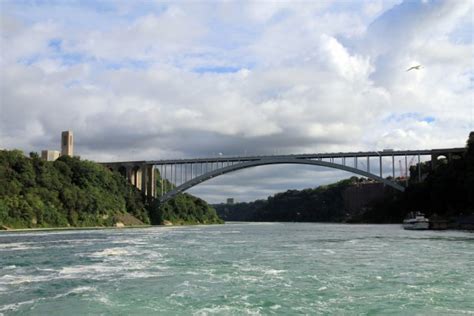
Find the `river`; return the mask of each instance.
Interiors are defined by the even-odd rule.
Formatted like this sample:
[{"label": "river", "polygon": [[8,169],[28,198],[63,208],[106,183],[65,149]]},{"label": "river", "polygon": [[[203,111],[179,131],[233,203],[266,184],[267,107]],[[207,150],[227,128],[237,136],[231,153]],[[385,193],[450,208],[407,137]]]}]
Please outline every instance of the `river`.
[{"label": "river", "polygon": [[382,314],[399,315],[474,315],[474,233],[458,231],[405,231],[398,225],[354,225],[295,223],[232,223],[224,225],[102,230],[39,232],[0,232],[0,315],[71,315],[102,314],[127,315],[269,315],[273,314],[348,315]]}]

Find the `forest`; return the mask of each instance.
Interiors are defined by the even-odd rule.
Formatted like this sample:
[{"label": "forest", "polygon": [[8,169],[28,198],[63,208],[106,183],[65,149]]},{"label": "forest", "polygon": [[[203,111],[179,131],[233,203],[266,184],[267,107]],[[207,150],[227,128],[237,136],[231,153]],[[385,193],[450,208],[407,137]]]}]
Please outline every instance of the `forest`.
[{"label": "forest", "polygon": [[[437,216],[448,219],[453,219],[462,216],[469,216],[474,214],[474,132],[471,132],[467,141],[465,154],[463,156],[440,160],[433,168],[430,162],[421,163],[421,166],[414,166],[410,169],[410,182],[405,192],[388,194],[382,199],[376,202],[371,209],[360,217],[360,221],[384,222],[386,218],[396,218],[400,221],[408,212],[415,211],[420,211],[424,213],[428,216]],[[418,167],[422,169],[423,180],[419,182],[417,180]]]},{"label": "forest", "polygon": [[[0,150],[0,225],[3,229],[16,228],[82,227],[91,227],[114,226],[118,223],[129,225],[161,224],[166,221],[176,224],[221,223],[215,212],[205,201],[187,194],[182,194],[161,206],[157,201],[149,203],[141,193],[117,172],[112,172],[103,166],[91,161],[83,161],[76,157],[63,156],[53,162],[41,160],[36,152],[27,157],[19,150]],[[158,173],[157,184],[161,183]]]},{"label": "forest", "polygon": [[302,190],[291,190],[273,195],[264,200],[258,200],[253,202],[243,203],[237,203],[232,205],[224,204],[220,204],[214,205],[220,217],[229,221],[271,221],[294,222],[343,222],[347,217],[342,196],[345,189],[354,184],[360,182],[356,176],[330,185]]}]

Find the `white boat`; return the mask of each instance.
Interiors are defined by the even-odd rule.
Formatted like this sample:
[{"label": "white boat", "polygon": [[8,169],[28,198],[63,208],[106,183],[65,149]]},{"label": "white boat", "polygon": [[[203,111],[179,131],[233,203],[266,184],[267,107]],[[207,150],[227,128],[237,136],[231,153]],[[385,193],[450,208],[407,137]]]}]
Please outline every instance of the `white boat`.
[{"label": "white boat", "polygon": [[418,212],[414,214],[412,211],[411,213],[409,213],[407,218],[403,221],[403,228],[409,230],[425,230],[429,229],[429,219],[425,217],[422,213]]}]

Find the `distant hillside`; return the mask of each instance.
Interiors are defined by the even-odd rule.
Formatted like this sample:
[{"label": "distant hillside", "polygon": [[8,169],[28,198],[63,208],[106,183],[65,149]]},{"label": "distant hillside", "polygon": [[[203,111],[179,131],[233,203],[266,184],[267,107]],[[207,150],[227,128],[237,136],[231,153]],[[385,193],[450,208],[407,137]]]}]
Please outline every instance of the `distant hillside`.
[{"label": "distant hillside", "polygon": [[367,182],[356,177],[353,177],[333,184],[312,189],[298,190],[291,190],[271,196],[266,200],[262,200],[246,203],[237,203],[232,205],[224,204],[214,205],[220,217],[229,221],[279,221],[318,222],[343,222],[348,220],[353,216],[361,212],[372,202],[378,198],[382,197],[384,193],[383,185],[377,183]]},{"label": "distant hillside", "polygon": [[220,222],[214,210],[209,207],[206,202],[189,195],[180,195],[164,205],[154,204],[149,206],[140,192],[117,173],[112,172],[99,164],[89,161],[82,161],[78,158],[64,156],[53,162],[42,161],[35,152],[26,158],[21,151],[0,150],[0,227],[11,228],[71,227],[113,226],[119,224],[129,225],[160,224],[165,220],[180,224],[197,223],[216,223]]}]

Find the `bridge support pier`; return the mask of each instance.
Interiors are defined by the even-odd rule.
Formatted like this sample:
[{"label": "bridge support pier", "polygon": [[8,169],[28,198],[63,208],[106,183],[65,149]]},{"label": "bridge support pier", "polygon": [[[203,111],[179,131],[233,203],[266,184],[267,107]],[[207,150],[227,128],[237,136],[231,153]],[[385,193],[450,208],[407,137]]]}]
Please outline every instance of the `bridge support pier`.
[{"label": "bridge support pier", "polygon": [[143,193],[144,196],[151,200],[156,197],[156,179],[155,174],[154,165],[142,163],[141,165],[136,163],[132,164],[123,163],[125,164],[113,164],[112,166],[108,166],[109,170],[121,172],[119,173],[126,178],[128,182],[134,186]]},{"label": "bridge support pier", "polygon": [[139,188],[139,181],[137,181],[139,172],[138,168],[134,167],[127,167],[126,170],[126,177],[129,182],[136,187]]},{"label": "bridge support pier", "polygon": [[147,168],[147,175],[146,194],[149,199],[152,199],[156,197],[156,180],[154,166],[152,165],[148,165]]},{"label": "bridge support pier", "polygon": [[147,197],[148,199],[152,199],[155,197],[156,185],[155,181],[156,181],[154,170],[154,166],[152,165],[143,165],[140,169],[141,176],[140,187],[139,189],[142,191],[143,195]]},{"label": "bridge support pier", "polygon": [[134,178],[134,182],[131,183],[139,190],[142,190],[143,186],[142,187],[143,179],[143,172],[141,168],[136,168]]},{"label": "bridge support pier", "polygon": [[431,157],[431,168],[434,169],[437,167],[437,163],[438,155],[432,154]]}]

